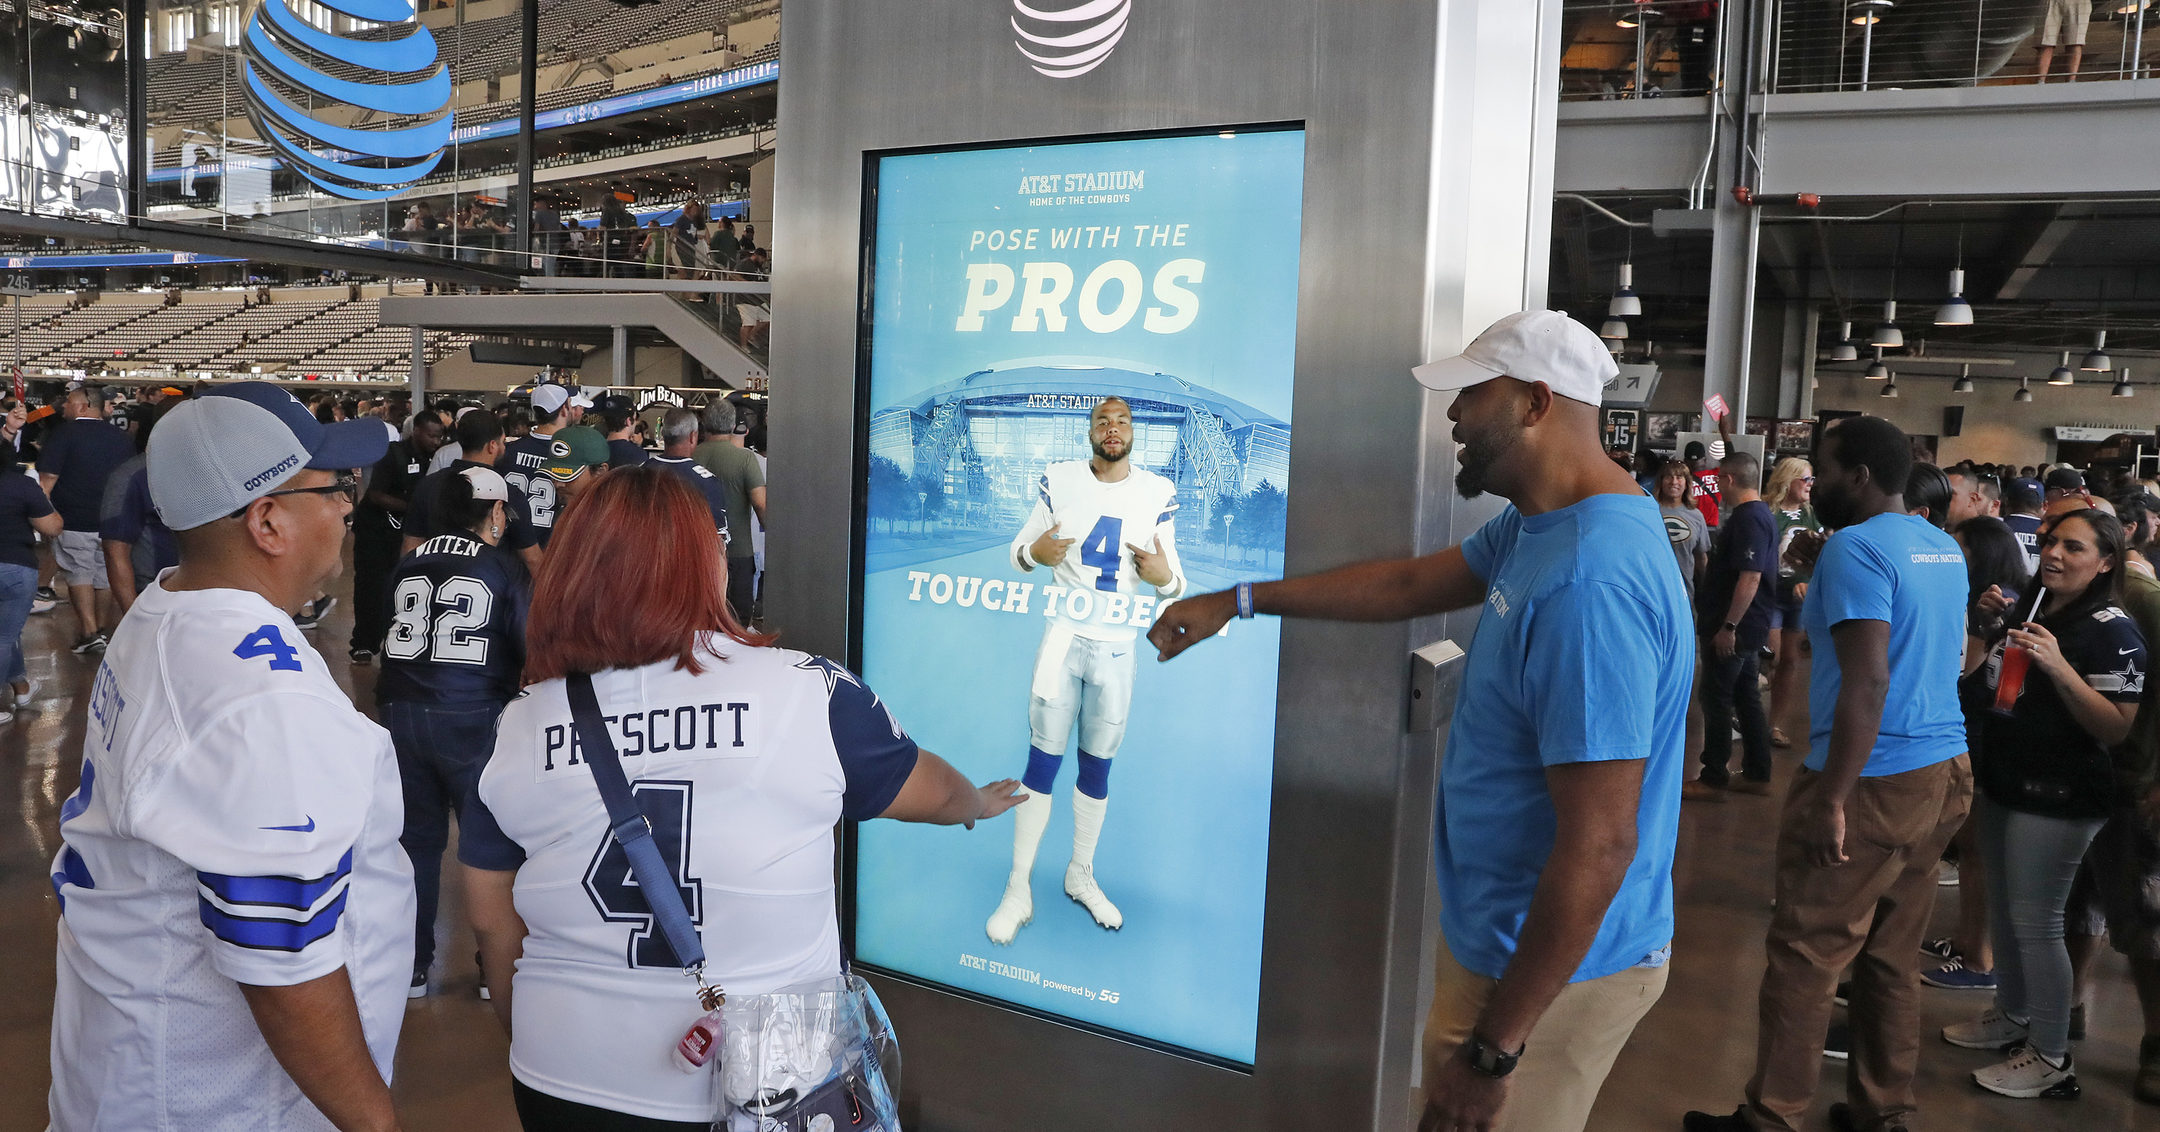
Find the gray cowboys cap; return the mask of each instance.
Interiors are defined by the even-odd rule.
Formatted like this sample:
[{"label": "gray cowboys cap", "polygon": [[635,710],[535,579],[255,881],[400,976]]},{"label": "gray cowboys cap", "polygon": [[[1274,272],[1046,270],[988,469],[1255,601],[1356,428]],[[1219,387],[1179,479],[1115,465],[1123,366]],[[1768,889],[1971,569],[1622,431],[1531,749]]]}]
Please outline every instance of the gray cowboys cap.
[{"label": "gray cowboys cap", "polygon": [[389,440],[378,422],[363,420],[324,426],[282,390],[264,383],[240,383],[175,407],[152,433],[147,455],[149,485],[154,505],[169,530],[189,530],[228,515],[266,495],[304,468],[343,470],[370,466],[383,457]]}]

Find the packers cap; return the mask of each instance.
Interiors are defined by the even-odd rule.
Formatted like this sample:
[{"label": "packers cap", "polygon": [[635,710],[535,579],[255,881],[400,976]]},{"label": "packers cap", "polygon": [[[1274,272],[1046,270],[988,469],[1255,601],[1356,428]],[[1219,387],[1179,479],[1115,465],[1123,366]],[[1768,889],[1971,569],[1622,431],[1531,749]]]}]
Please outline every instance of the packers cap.
[{"label": "packers cap", "polygon": [[1604,342],[1590,329],[1559,311],[1531,310],[1505,316],[1476,337],[1461,354],[1415,367],[1412,375],[1425,387],[1438,391],[1461,390],[1501,377],[1546,384],[1554,393],[1593,406],[1601,404],[1604,389],[1619,372]]},{"label": "packers cap", "polygon": [[609,449],[606,441],[596,430],[583,426],[571,426],[558,431],[548,438],[551,442],[550,452],[539,469],[555,480],[567,482],[576,479],[589,468],[606,466],[609,461]]}]

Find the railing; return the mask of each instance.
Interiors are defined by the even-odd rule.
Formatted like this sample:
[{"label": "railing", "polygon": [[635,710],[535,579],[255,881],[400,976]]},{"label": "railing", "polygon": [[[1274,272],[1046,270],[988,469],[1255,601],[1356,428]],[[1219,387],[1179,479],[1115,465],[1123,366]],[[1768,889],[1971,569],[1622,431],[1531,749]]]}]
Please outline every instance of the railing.
[{"label": "railing", "polygon": [[1848,91],[2150,78],[2154,71],[2146,54],[2145,25],[2154,0],[2095,0],[2086,25],[2051,26],[2046,0],[1774,0],[1775,54],[1770,64],[1769,89],[1781,93]]},{"label": "railing", "polygon": [[1720,3],[1714,0],[1563,0],[1561,79],[1561,99],[1577,101],[1704,95],[1712,88],[1718,55]]}]

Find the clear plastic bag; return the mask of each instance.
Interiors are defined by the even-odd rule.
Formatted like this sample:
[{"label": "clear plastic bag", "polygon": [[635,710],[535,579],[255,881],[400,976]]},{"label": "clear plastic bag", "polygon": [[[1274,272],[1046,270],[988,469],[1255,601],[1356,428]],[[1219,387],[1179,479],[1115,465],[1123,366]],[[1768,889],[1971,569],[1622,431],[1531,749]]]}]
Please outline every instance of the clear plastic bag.
[{"label": "clear plastic bag", "polygon": [[760,995],[729,996],[725,1005],[725,1043],[720,1059],[720,1132],[901,1132],[897,1108],[901,1051],[889,1019],[875,993],[861,977],[850,974],[795,985]]}]

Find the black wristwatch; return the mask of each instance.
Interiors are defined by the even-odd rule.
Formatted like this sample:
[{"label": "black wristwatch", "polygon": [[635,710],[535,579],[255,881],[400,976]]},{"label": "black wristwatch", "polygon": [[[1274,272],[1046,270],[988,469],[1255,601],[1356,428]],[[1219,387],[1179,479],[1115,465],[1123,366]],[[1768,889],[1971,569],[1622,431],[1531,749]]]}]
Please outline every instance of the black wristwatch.
[{"label": "black wristwatch", "polygon": [[1472,1069],[1482,1075],[1496,1079],[1507,1077],[1515,1068],[1526,1047],[1521,1047],[1512,1052],[1505,1052],[1473,1032],[1462,1048],[1465,1059]]},{"label": "black wristwatch", "polygon": [[1721,626],[1725,631],[1736,632],[1739,626],[1735,622],[1727,621]]}]

